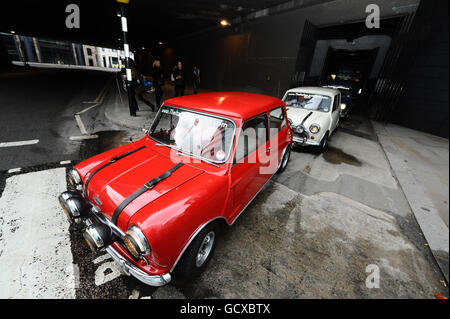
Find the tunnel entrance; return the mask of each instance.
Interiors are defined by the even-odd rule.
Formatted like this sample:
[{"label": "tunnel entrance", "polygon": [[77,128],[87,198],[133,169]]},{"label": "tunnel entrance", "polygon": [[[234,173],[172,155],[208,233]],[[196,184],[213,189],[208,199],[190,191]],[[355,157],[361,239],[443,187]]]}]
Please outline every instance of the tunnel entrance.
[{"label": "tunnel entrance", "polygon": [[[389,54],[391,46],[395,43],[397,35],[401,29],[403,18],[400,16],[381,20],[380,29],[368,29],[364,21],[353,22],[345,24],[318,26],[309,21],[305,23],[295,73],[305,75],[298,80],[295,86],[318,86],[330,84],[348,84],[353,86],[354,107],[351,113],[361,115],[371,115],[368,101],[375,84]],[[299,63],[298,61],[309,61],[309,63]]]},{"label": "tunnel entrance", "polygon": [[354,88],[354,107],[351,113],[363,115],[367,113],[364,103],[360,103],[357,98],[366,86],[367,81],[370,77],[379,49],[377,48],[366,50],[358,50],[336,49],[329,47],[325,60],[322,72],[320,76],[320,84],[335,83],[351,84]]}]

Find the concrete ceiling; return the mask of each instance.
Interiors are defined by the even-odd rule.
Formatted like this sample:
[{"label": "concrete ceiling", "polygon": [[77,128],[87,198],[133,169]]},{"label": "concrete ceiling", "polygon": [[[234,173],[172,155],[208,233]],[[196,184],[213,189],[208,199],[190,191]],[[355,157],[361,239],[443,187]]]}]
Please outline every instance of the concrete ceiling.
[{"label": "concrete ceiling", "polygon": [[[23,1],[10,1],[4,4],[2,10],[2,19],[0,19],[0,31],[7,32],[13,30],[19,34],[62,40],[113,47],[118,47],[121,43],[121,34],[120,21],[116,14],[118,7],[116,0],[57,0],[47,1],[25,0]],[[129,42],[133,48],[152,47],[160,41],[166,41],[213,26],[218,25],[220,18],[226,18],[231,19],[286,2],[286,0],[167,0],[131,0],[128,6],[128,14]],[[70,14],[65,12],[66,6],[72,3],[77,4],[80,9],[80,29],[68,29],[65,25],[66,17]]]}]

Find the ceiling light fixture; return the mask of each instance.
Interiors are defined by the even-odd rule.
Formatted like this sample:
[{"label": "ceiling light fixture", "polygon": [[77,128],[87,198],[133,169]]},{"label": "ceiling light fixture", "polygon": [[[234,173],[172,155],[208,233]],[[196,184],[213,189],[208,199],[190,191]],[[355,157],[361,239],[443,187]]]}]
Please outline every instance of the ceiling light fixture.
[{"label": "ceiling light fixture", "polygon": [[226,26],[230,26],[231,25],[229,21],[225,19],[221,19],[220,22],[221,26],[226,27]]}]

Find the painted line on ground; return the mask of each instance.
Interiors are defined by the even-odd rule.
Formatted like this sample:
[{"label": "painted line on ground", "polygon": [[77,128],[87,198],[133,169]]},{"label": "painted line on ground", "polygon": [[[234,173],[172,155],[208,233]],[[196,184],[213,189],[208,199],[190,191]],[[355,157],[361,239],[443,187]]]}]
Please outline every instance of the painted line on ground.
[{"label": "painted line on ground", "polygon": [[75,116],[80,115],[97,106],[101,103],[97,102],[88,102],[91,103],[96,103],[93,105],[88,107],[77,113],[76,114]]},{"label": "painted line on ground", "polygon": [[31,145],[36,144],[40,141],[37,139],[35,140],[20,141],[12,142],[2,142],[0,143],[0,147],[14,147],[18,146]]},{"label": "painted line on ground", "polygon": [[72,136],[68,139],[75,141],[80,140],[90,139],[94,139],[98,138],[98,135],[82,135],[80,136]]},{"label": "painted line on ground", "polygon": [[11,169],[10,169],[6,172],[9,173],[16,173],[21,171],[21,168],[13,168]]},{"label": "painted line on ground", "polygon": [[82,121],[80,116],[77,114],[76,113],[75,117],[77,124],[80,130],[81,134],[86,134],[86,135],[88,134],[86,129]]},{"label": "painted line on ground", "polygon": [[1,267],[0,278],[0,298],[29,298],[38,299],[42,298],[61,299],[74,298],[78,280],[78,273],[74,264],[71,249],[70,236],[67,230],[67,221],[61,208],[55,198],[66,189],[65,173],[67,168],[57,168],[42,171],[12,176],[6,179],[6,183],[0,201],[0,215],[4,219],[0,225],[0,233],[2,234],[0,262]]},{"label": "painted line on ground", "polygon": [[60,164],[63,165],[71,164],[71,160],[67,160],[63,161],[60,161]]}]

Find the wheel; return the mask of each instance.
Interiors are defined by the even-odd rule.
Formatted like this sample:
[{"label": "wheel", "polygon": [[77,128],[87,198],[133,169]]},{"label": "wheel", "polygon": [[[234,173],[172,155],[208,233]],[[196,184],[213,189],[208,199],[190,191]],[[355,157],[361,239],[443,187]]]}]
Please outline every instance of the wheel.
[{"label": "wheel", "polygon": [[318,147],[318,151],[321,152],[324,150],[327,144],[329,136],[329,132],[327,132],[322,139],[319,146]]},{"label": "wheel", "polygon": [[214,222],[209,224],[199,232],[184,253],[174,272],[175,276],[181,279],[195,278],[203,272],[207,265],[213,254],[218,237],[219,228],[217,223]]},{"label": "wheel", "polygon": [[288,164],[290,157],[291,151],[291,147],[290,144],[287,148],[286,152],[284,154],[282,159],[281,164],[277,172],[275,173],[279,174],[283,172],[286,168]]}]

